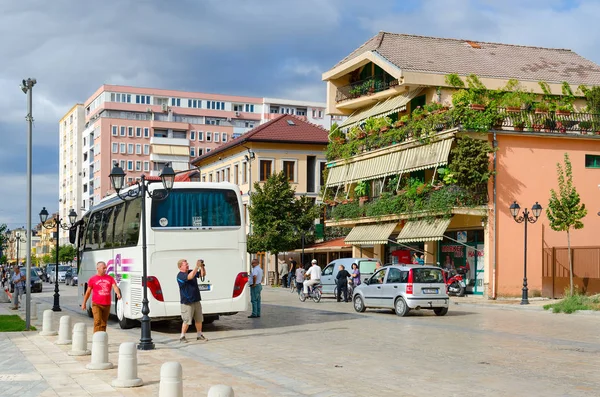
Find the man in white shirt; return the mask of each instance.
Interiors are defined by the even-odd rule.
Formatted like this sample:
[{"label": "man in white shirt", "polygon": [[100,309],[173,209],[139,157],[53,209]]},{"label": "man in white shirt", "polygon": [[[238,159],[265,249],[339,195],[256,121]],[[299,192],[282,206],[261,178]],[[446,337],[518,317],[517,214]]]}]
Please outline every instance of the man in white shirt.
[{"label": "man in white shirt", "polygon": [[259,318],[261,313],[261,295],[262,287],[263,271],[260,267],[257,259],[252,259],[252,269],[249,280],[251,296],[252,314],[247,318]]},{"label": "man in white shirt", "polygon": [[320,283],[321,274],[321,270],[320,266],[318,266],[317,262],[314,258],[311,262],[312,266],[306,271],[305,276],[310,276],[310,280],[305,280],[303,284],[303,291],[305,295],[307,295],[309,286],[312,286],[316,284]]}]

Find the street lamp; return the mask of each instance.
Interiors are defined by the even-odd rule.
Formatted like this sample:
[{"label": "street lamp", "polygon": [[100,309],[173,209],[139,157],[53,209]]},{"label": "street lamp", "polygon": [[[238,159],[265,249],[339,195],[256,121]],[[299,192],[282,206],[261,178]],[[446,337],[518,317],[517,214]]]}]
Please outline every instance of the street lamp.
[{"label": "street lamp", "polygon": [[58,282],[59,246],[59,233],[61,228],[67,230],[74,225],[77,219],[77,213],[72,208],[68,216],[71,226],[63,223],[63,219],[60,218],[58,212],[54,217],[51,224],[45,225],[50,215],[44,206],[39,215],[40,220],[44,228],[49,229],[56,228],[56,237],[55,235],[56,245],[55,281],[54,300],[52,311],[61,311],[59,303],[59,289]]},{"label": "street lamp", "polygon": [[524,209],[523,214],[519,217],[520,208],[519,204],[515,201],[509,207],[512,217],[518,223],[524,223],[524,273],[521,305],[529,304],[528,296],[527,277],[527,223],[535,223],[538,219],[542,211],[542,206],[537,201],[531,208],[534,217],[530,217],[530,213],[527,208]]},{"label": "street lamp", "polygon": [[11,243],[16,243],[17,247],[16,252],[16,265],[20,267],[19,259],[20,247],[20,243],[26,243],[27,240],[21,236],[20,232],[16,232],[14,237],[9,237],[8,241]]},{"label": "street lamp", "polygon": [[151,350],[155,348],[154,344],[151,337],[151,327],[149,314],[150,312],[147,294],[147,256],[146,233],[146,202],[145,198],[147,194],[150,199],[155,199],[163,200],[167,198],[170,191],[173,187],[175,177],[175,173],[168,163],[161,172],[160,176],[163,186],[166,191],[166,195],[159,195],[153,194],[148,190],[148,186],[157,181],[146,181],[144,173],[141,177],[141,180],[135,183],[138,187],[137,189],[130,189],[122,196],[119,192],[124,187],[125,173],[122,168],[115,163],[110,175],[111,183],[119,198],[125,201],[129,198],[134,199],[141,196],[141,216],[142,250],[143,278],[142,276],[143,296],[142,307],[141,334],[140,343],[136,346],[140,350]]}]

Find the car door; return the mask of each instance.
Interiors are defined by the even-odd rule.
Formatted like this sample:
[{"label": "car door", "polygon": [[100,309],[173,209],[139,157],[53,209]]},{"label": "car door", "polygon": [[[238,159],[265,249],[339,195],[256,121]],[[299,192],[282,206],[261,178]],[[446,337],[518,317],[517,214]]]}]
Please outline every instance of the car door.
[{"label": "car door", "polygon": [[383,288],[385,276],[387,269],[383,268],[377,272],[370,278],[368,280],[368,284],[364,291],[365,305],[368,307],[385,307],[383,304]]},{"label": "car door", "polygon": [[334,269],[335,263],[332,262],[323,269],[321,276],[322,292],[332,294],[334,293],[335,284],[334,273]]},{"label": "car door", "polygon": [[401,270],[397,268],[391,267],[388,271],[385,281],[382,288],[382,304],[386,307],[393,308],[395,299],[399,294],[401,290],[401,286],[402,274]]}]

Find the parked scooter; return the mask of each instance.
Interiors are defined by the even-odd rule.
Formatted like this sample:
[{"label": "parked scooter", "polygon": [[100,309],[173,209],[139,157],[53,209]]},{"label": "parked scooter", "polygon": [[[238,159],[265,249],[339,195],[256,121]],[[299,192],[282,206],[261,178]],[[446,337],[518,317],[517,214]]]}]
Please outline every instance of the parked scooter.
[{"label": "parked scooter", "polygon": [[446,284],[447,290],[448,295],[463,297],[465,294],[466,286],[463,275],[458,273],[454,270],[444,270],[446,280]]}]

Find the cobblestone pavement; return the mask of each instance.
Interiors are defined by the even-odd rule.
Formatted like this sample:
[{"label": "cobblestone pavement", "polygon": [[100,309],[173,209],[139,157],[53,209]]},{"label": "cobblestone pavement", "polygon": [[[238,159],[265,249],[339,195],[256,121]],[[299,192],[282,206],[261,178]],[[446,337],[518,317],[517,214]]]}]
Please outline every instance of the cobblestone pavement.
[{"label": "cobblestone pavement", "polygon": [[[600,388],[600,342],[597,337],[600,315],[579,316],[547,313],[537,304],[524,309],[517,305],[488,305],[474,297],[463,301],[467,304],[452,305],[447,317],[437,317],[430,312],[415,313],[401,319],[390,311],[368,311],[363,314],[355,313],[350,303],[336,303],[334,299],[325,298],[319,303],[298,301],[297,296],[282,289],[265,288],[263,294],[263,313],[261,319],[248,319],[244,312],[205,326],[206,343],[178,344],[179,322],[153,324],[153,337],[157,347],[156,351],[138,352],[139,374],[145,385],[135,389],[113,389],[110,385],[118,370],[90,371],[84,369],[91,357],[71,357],[66,354],[70,346],[55,346],[56,337],[41,337],[37,332],[0,334],[0,396],[157,396],[160,377],[160,365],[167,361],[179,361],[184,367],[184,396],[205,395],[211,385],[222,383],[233,386],[237,396],[598,396]],[[121,330],[112,319],[108,330],[110,361],[117,365],[120,342],[139,340],[140,329]],[[64,311],[54,317],[57,327],[60,315],[71,315],[74,322],[86,322],[91,342],[91,320],[77,311],[74,287],[62,287],[61,302]],[[39,319],[43,309],[51,306],[51,293],[34,294],[35,299],[42,302]],[[5,315],[7,304],[0,304],[0,313]]]}]

